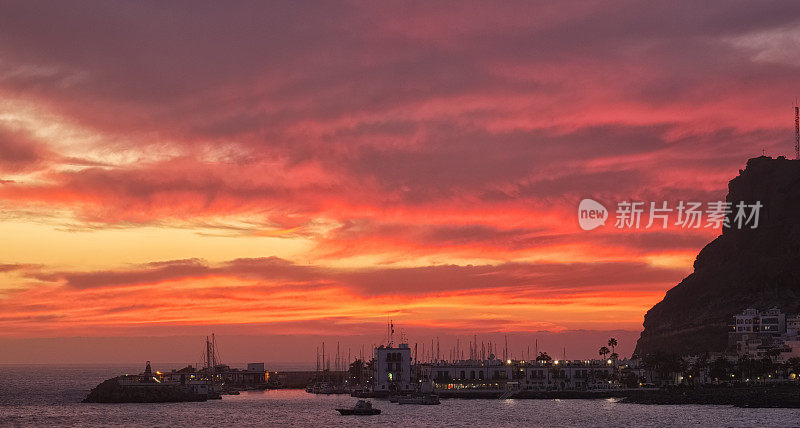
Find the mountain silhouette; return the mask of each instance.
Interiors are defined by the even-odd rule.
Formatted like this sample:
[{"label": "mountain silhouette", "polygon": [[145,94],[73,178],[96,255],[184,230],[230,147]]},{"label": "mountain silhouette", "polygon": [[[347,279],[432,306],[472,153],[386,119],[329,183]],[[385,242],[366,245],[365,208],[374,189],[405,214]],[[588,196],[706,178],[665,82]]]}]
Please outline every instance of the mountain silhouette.
[{"label": "mountain silhouette", "polygon": [[763,156],[748,160],[746,168],[735,178],[729,182],[729,192],[725,200],[735,205],[742,201],[748,204],[762,203],[758,228],[723,228],[723,233],[700,251],[694,263],[694,272],[665,294],[664,299],[649,310],[644,317],[644,328],[633,355],[641,356],[657,352],[671,352],[683,355],[695,355],[710,351],[724,351],[727,346],[727,326],[732,316],[750,307],[762,310],[777,307],[790,314],[800,313],[800,160],[789,160],[783,157],[775,159]]}]

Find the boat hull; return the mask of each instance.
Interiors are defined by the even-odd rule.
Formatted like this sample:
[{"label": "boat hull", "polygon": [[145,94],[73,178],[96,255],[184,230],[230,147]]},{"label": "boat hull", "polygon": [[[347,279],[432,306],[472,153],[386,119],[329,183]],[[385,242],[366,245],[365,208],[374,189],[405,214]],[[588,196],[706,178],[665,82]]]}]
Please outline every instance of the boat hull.
[{"label": "boat hull", "polygon": [[345,415],[377,415],[381,413],[381,409],[347,409],[341,408],[343,409],[336,409],[340,414]]}]

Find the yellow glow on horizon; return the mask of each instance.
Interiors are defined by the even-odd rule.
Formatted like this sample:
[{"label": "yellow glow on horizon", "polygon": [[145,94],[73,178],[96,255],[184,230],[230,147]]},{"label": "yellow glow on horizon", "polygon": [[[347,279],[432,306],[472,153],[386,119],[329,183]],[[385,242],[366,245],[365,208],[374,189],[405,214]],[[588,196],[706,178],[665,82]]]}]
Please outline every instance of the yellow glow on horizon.
[{"label": "yellow glow on horizon", "polygon": [[81,270],[104,268],[115,268],[151,262],[192,258],[201,258],[213,264],[239,258],[269,257],[274,256],[290,260],[297,260],[312,246],[311,242],[302,238],[202,236],[201,232],[213,233],[214,229],[193,229],[150,226],[115,229],[111,228],[86,231],[74,231],[60,230],[51,225],[18,220],[14,221],[0,221],[0,233],[5,243],[0,252],[0,262],[30,263],[64,267],[80,266]]}]

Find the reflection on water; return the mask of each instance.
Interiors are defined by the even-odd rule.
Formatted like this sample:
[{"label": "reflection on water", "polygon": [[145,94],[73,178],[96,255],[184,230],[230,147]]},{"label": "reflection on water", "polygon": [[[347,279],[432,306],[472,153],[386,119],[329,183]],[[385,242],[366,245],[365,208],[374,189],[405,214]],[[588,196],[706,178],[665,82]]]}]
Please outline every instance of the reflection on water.
[{"label": "reflection on water", "polygon": [[132,404],[83,404],[79,402],[91,388],[106,379],[122,373],[137,373],[141,367],[106,366],[102,367],[0,366],[0,426],[30,425],[35,426],[105,426],[114,425],[137,426],[277,426],[353,426],[402,425],[407,427],[426,426],[571,426],[580,425],[599,426],[676,425],[729,426],[797,426],[798,411],[791,409],[740,409],[723,406],[652,406],[623,404],[611,399],[589,400],[443,400],[440,406],[403,406],[373,399],[374,406],[384,411],[378,416],[340,416],[333,408],[354,405],[355,399],[348,396],[316,396],[301,390],[251,391],[201,403]]}]

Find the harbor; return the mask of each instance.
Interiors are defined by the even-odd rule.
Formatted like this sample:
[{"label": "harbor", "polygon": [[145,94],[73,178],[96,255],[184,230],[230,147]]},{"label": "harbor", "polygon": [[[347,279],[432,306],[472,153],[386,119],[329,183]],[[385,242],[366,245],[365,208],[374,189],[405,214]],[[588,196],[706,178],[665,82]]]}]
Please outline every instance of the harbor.
[{"label": "harbor", "polygon": [[615,425],[679,425],[689,417],[708,426],[746,426],[756,418],[766,426],[791,426],[796,418],[796,409],[759,409],[724,406],[641,404],[622,403],[621,399],[529,400],[515,399],[503,400],[491,399],[467,400],[442,398],[440,406],[399,405],[383,399],[369,399],[374,407],[383,411],[378,416],[342,416],[334,409],[353,407],[358,400],[350,396],[338,394],[326,395],[305,393],[305,389],[249,390],[217,400],[162,404],[126,404],[80,403],[87,390],[115,372],[133,371],[137,366],[102,365],[58,366],[0,365],[0,374],[6,384],[0,392],[0,422],[5,426],[57,426],[61,425],[100,426],[216,426],[224,424],[255,426],[290,424],[305,426],[351,426],[358,423],[413,426],[472,426],[489,423],[494,426],[546,426],[558,421],[600,426],[613,419]]},{"label": "harbor", "polygon": [[[711,365],[707,356],[678,359],[665,355],[652,355],[642,359],[620,358],[614,350],[618,343],[613,337],[597,351],[601,358],[587,359],[553,359],[547,352],[539,351],[538,340],[534,343],[532,359],[511,358],[507,337],[502,347],[491,341],[480,343],[476,334],[462,350],[459,342],[447,352],[449,359],[441,358],[440,343],[431,342],[427,352],[417,344],[411,346],[407,337],[401,334],[401,343],[394,344],[393,323],[389,324],[385,343],[374,347],[368,358],[361,352],[351,359],[350,353],[345,357],[337,344],[334,358],[326,350],[326,342],[317,348],[315,371],[270,370],[266,362],[251,362],[238,369],[221,361],[215,335],[205,337],[203,364],[197,367],[190,364],[182,368],[162,371],[153,369],[148,361],[142,373],[117,376],[100,384],[85,398],[84,402],[154,402],[203,401],[217,399],[247,391],[282,390],[299,390],[311,395],[349,396],[361,399],[376,399],[399,405],[436,405],[447,399],[482,399],[497,400],[520,399],[617,399],[632,403],[725,403],[733,405],[757,407],[799,407],[800,402],[791,395],[800,391],[794,357],[789,356],[785,363],[777,362],[761,376],[751,370],[748,376],[738,376],[733,362],[749,358],[747,354],[718,355]],[[720,377],[718,364],[731,364],[731,374]],[[528,345],[526,355],[532,354]]]}]

